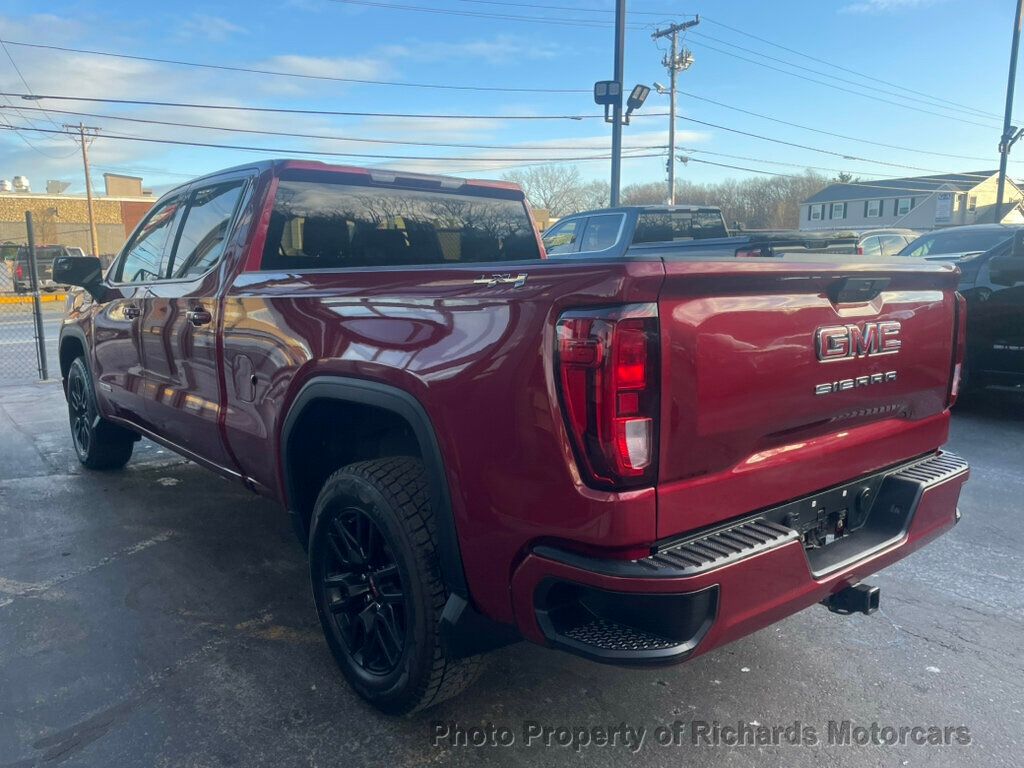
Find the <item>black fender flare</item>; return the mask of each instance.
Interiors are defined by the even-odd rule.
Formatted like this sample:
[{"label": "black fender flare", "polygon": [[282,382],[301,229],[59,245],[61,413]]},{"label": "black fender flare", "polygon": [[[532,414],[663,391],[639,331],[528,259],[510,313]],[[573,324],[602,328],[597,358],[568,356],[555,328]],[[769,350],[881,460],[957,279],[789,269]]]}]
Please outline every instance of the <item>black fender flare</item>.
[{"label": "black fender flare", "polygon": [[[368,405],[390,411],[405,420],[411,427],[418,442],[428,477],[430,497],[436,524],[438,558],[443,582],[450,593],[468,600],[469,594],[465,576],[444,463],[434,429],[424,408],[414,396],[396,387],[375,381],[331,375],[313,377],[303,385],[288,408],[280,433],[280,450],[286,499],[290,500],[297,497],[292,482],[288,454],[289,435],[306,406],[314,401],[331,400]],[[293,510],[288,509],[295,519],[299,516]]]},{"label": "black fender flare", "polygon": [[[59,333],[58,340],[58,365],[60,366],[61,353],[66,341],[72,338],[80,343],[82,350],[91,371],[92,370],[91,359],[91,350],[88,338],[84,330],[76,324],[63,325]],[[66,386],[63,371],[61,371],[61,375],[62,385]]]}]

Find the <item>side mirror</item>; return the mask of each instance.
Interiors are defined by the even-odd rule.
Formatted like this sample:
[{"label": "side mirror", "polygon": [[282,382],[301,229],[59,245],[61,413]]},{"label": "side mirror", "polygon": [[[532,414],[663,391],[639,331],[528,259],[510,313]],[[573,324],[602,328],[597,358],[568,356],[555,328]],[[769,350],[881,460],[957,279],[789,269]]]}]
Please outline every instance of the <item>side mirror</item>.
[{"label": "side mirror", "polygon": [[103,301],[107,291],[106,287],[103,281],[103,269],[99,258],[86,256],[81,257],[65,256],[58,256],[53,260],[52,278],[55,283],[73,285],[84,288],[96,301]]}]

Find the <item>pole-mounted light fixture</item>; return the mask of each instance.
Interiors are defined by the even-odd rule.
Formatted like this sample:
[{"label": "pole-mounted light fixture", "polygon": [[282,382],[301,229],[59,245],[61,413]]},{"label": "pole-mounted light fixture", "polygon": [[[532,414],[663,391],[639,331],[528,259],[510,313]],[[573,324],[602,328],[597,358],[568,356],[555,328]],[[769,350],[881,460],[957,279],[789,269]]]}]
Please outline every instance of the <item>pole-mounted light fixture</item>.
[{"label": "pole-mounted light fixture", "polygon": [[630,117],[632,113],[643,105],[650,92],[650,88],[642,84],[637,84],[634,87],[627,101],[627,110],[624,117],[624,124],[629,125],[630,121]]}]

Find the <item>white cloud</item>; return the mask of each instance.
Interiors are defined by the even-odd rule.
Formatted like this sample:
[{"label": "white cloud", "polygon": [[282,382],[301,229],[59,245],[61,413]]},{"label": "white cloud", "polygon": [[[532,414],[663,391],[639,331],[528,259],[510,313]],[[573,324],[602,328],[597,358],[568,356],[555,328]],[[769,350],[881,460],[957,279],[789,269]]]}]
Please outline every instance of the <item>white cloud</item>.
[{"label": "white cloud", "polygon": [[195,13],[181,24],[178,33],[179,37],[185,39],[201,38],[210,42],[222,42],[233,36],[248,33],[247,29],[224,18],[199,13]]},{"label": "white cloud", "polygon": [[43,37],[49,42],[72,39],[84,33],[83,24],[79,21],[50,14],[35,14],[19,19],[0,16],[0,35],[7,39],[30,42]]},{"label": "white cloud", "polygon": [[515,35],[500,34],[489,38],[455,42],[415,41],[404,44],[387,46],[381,51],[390,57],[401,58],[417,61],[450,61],[454,59],[470,59],[476,61],[485,61],[492,64],[506,64],[526,59],[533,60],[542,60],[554,58],[560,52],[560,48],[552,43],[546,43]]},{"label": "white cloud", "polygon": [[933,5],[944,0],[864,0],[842,6],[838,11],[842,13],[855,13],[864,14],[885,13],[915,9]]},{"label": "white cloud", "polygon": [[263,68],[284,71],[313,77],[369,79],[380,79],[388,72],[388,65],[378,58],[355,58],[313,57],[298,55],[278,55],[256,66]]}]

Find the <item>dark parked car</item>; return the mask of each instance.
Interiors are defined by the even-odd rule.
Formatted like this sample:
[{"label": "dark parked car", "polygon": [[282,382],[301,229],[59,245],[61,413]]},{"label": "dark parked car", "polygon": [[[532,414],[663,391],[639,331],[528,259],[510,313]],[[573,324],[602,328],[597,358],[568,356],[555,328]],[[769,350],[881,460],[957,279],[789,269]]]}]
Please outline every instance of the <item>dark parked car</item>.
[{"label": "dark parked car", "polygon": [[979,388],[990,385],[1024,386],[1024,229],[1017,231],[1012,238],[982,254],[957,261],[962,273],[959,290],[967,300],[967,347],[964,377],[964,387]]},{"label": "dark parked car", "polygon": [[168,192],[147,214],[105,276],[97,258],[58,258],[56,273],[78,286],[60,332],[59,357],[75,451],[85,468],[111,470],[124,466],[141,434],[283,505],[308,551],[312,596],[330,649],[355,691],[386,712],[403,713],[445,700],[473,681],[486,651],[521,638],[606,663],[646,665],[686,661],[820,602],[841,613],[876,611],[879,589],[859,582],[953,528],[967,463],[944,451],[963,346],[957,270],[950,264],[795,263],[779,259],[673,259],[643,250],[621,259],[545,258],[521,189],[510,184],[385,172],[299,161],[268,161],[213,174]]},{"label": "dark parked car", "polygon": [[964,254],[984,252],[1006,241],[1021,227],[1017,225],[988,224],[952,227],[933,231],[919,237],[908,244],[898,255],[907,257],[952,259]]},{"label": "dark parked car", "polygon": [[[55,282],[52,278],[52,274],[54,259],[60,256],[71,256],[80,257],[85,255],[80,248],[58,245],[36,246],[36,261],[39,289],[48,292],[69,289],[68,285]],[[14,289],[17,293],[25,293],[31,291],[31,275],[29,253],[27,246],[20,246],[13,262],[12,269]]]}]

